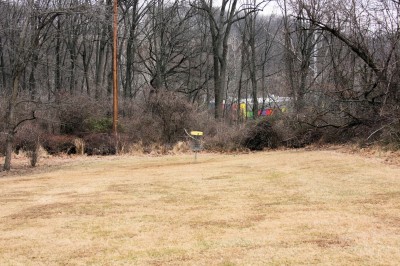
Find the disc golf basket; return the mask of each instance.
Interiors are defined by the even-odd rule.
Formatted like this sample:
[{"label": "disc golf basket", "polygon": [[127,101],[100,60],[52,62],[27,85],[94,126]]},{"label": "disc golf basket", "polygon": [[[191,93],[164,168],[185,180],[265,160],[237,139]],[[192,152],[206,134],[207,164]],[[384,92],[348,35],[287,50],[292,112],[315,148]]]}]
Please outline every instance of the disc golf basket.
[{"label": "disc golf basket", "polygon": [[202,141],[203,132],[201,131],[191,131],[190,134],[185,130],[186,134],[188,135],[191,140],[191,147],[193,152],[195,152],[195,160],[197,160],[197,153],[202,150],[202,144],[201,139]]}]

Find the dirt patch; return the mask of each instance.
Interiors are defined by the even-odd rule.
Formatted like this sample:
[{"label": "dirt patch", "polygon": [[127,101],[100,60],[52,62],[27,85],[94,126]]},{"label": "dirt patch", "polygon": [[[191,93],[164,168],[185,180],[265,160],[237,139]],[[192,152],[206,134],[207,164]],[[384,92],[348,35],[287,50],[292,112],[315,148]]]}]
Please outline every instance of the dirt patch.
[{"label": "dirt patch", "polygon": [[62,214],[63,211],[71,208],[73,204],[63,203],[55,203],[51,204],[39,205],[24,209],[17,213],[4,217],[6,219],[16,220],[39,219],[37,218],[44,219],[48,219],[55,216],[57,214]]},{"label": "dirt patch", "polygon": [[354,241],[343,240],[339,238],[329,239],[331,238],[319,238],[321,239],[317,239],[304,241],[304,243],[308,244],[307,243],[316,245],[321,248],[332,248],[337,247],[344,248],[352,246],[352,245]]}]

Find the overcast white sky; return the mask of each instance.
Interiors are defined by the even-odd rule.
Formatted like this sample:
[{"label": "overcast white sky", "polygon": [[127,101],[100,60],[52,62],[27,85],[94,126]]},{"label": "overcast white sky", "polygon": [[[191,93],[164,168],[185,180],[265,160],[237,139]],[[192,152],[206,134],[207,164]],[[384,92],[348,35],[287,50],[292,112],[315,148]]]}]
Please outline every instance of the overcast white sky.
[{"label": "overcast white sky", "polygon": [[[262,13],[266,15],[281,13],[281,12],[276,0],[271,0],[266,4]],[[217,5],[221,5],[222,0],[214,0],[214,5],[219,6]],[[242,2],[247,2],[247,0],[238,0],[239,4],[244,3]],[[256,2],[257,2],[259,3],[260,2],[256,0]]]},{"label": "overcast white sky", "polygon": [[280,7],[278,5],[276,1],[270,1],[264,8],[264,9],[262,13],[267,15],[281,13]]}]

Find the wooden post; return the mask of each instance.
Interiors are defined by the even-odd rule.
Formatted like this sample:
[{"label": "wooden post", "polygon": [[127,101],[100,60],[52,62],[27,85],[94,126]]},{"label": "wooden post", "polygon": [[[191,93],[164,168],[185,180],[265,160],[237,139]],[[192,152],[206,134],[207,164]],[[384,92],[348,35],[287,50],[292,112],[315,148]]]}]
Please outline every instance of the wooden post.
[{"label": "wooden post", "polygon": [[118,134],[117,130],[118,126],[118,88],[117,55],[117,43],[118,23],[118,0],[114,0],[113,11],[113,132],[115,139],[115,154],[118,154]]}]

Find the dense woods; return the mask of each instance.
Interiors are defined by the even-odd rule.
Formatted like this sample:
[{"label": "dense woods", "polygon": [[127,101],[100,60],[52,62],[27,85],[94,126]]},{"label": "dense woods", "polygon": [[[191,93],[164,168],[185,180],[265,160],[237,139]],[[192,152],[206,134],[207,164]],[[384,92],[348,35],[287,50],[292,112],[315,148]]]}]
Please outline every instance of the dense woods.
[{"label": "dense woods", "polygon": [[[273,148],[280,146],[299,147],[315,142],[338,142],[357,141],[363,145],[377,143],[398,149],[400,145],[400,2],[396,0],[280,0],[276,1],[236,0],[118,0],[118,42],[117,47],[119,102],[118,137],[111,134],[112,119],[112,62],[113,52],[112,1],[55,0],[0,0],[0,154],[6,155],[3,169],[9,170],[12,151],[22,149],[29,151],[34,166],[38,147],[42,147],[50,153],[62,152],[96,154],[113,154],[117,152],[127,152],[139,143],[145,150],[158,145],[170,146],[185,139],[184,128],[205,131],[207,148],[223,150]],[[278,9],[274,14],[267,12],[273,5]]]}]

